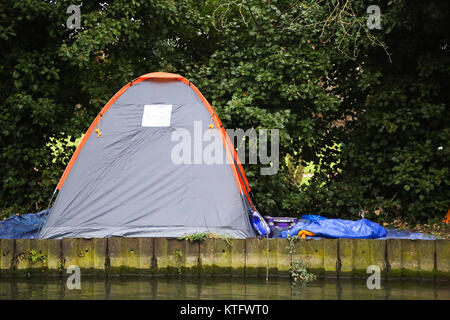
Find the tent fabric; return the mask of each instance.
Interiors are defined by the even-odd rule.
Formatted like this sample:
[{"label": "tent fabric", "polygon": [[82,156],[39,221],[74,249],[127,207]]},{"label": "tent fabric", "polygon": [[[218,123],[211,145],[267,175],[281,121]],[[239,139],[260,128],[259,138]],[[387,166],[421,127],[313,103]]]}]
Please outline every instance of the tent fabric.
[{"label": "tent fabric", "polygon": [[[94,121],[74,155],[59,184],[59,192],[49,217],[41,231],[40,238],[62,238],[67,237],[84,238],[125,237],[177,237],[198,232],[207,232],[238,238],[255,237],[247,211],[254,204],[244,195],[249,192],[243,178],[239,179],[238,175],[244,176],[232,158],[232,164],[226,162],[209,164],[204,162],[196,163],[193,155],[191,164],[177,164],[172,161],[172,152],[179,141],[172,141],[171,134],[186,131],[191,135],[191,149],[194,153],[194,139],[198,139],[198,127],[201,135],[211,135],[210,140],[218,139],[224,149],[224,156],[234,154],[229,148],[223,135],[224,131],[218,118],[210,113],[210,106],[204,103],[204,98],[196,92],[190,82],[180,76],[168,74],[163,80],[164,73],[153,77],[146,75],[119,91],[103,114]],[[171,105],[170,123],[166,126],[142,126],[146,105]],[[101,136],[93,133],[95,128],[101,132]],[[214,128],[209,127],[213,120]]]},{"label": "tent fabric", "polygon": [[15,215],[11,216],[0,222],[0,239],[34,239],[39,237],[39,231],[47,219],[50,212],[50,208],[37,213],[31,213],[20,215]]},{"label": "tent fabric", "polygon": [[[100,120],[103,116],[122,94],[126,92],[133,84],[137,84],[143,81],[150,80],[160,80],[164,81],[171,80],[176,80],[184,83],[190,87],[196,94],[208,111],[211,117],[211,121],[215,124],[224,142],[225,148],[230,161],[234,162],[233,172],[237,180],[239,180],[239,187],[244,189],[244,193],[251,207],[255,209],[250,198],[249,192],[251,191],[249,184],[242,166],[235,149],[214,109],[212,107],[197,88],[191,82],[180,75],[162,72],[155,72],[153,73],[145,74],[133,80],[118,91],[108,102],[103,108],[99,114],[94,120],[76,150],[68,164],[57,186],[57,190],[60,190],[73,166],[78,157],[79,153],[95,128],[100,122]],[[228,154],[232,152],[232,156]]]}]

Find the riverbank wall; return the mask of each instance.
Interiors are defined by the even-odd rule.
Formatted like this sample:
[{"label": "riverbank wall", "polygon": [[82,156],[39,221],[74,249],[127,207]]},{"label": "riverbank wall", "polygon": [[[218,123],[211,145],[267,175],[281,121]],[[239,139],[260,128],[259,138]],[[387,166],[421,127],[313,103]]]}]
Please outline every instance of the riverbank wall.
[{"label": "riverbank wall", "polygon": [[185,240],[161,238],[108,238],[106,239],[73,239],[51,240],[23,239],[12,240],[6,239],[0,240],[0,276],[43,274],[47,275],[62,274],[71,265],[79,266],[83,275],[89,274],[122,275],[132,274],[194,276],[240,276],[289,277],[292,264],[299,260],[306,266],[307,270],[321,277],[330,278],[368,277],[367,268],[371,266],[378,266],[383,278],[446,280],[450,280],[450,240],[414,240],[392,239],[387,240],[345,239],[209,239],[199,242]]}]

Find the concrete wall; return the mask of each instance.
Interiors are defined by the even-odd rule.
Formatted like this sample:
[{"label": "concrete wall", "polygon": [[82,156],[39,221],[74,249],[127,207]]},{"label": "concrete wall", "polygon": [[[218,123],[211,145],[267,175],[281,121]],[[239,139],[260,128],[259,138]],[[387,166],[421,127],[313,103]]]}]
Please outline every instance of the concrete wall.
[{"label": "concrete wall", "polygon": [[161,238],[110,238],[108,239],[18,240],[0,240],[0,275],[43,273],[48,274],[58,274],[71,265],[78,265],[84,273],[175,275],[209,275],[288,276],[291,262],[298,259],[303,260],[309,271],[323,277],[349,277],[368,276],[365,271],[369,265],[378,265],[386,278],[407,278],[450,279],[450,241],[444,240],[429,241],[419,240],[369,240],[335,239],[308,240],[302,239],[291,241],[284,239],[258,239],[236,240],[211,239],[201,242]]}]

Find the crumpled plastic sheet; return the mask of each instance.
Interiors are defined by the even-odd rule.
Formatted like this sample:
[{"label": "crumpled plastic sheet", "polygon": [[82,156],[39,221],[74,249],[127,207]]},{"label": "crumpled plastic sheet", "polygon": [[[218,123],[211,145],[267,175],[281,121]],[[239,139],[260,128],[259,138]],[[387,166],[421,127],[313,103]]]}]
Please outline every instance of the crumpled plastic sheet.
[{"label": "crumpled plastic sheet", "polygon": [[338,238],[361,239],[377,239],[381,240],[386,239],[409,239],[432,240],[436,239],[434,236],[411,231],[392,229],[387,229],[376,223],[365,219],[361,219],[356,221],[340,219],[330,219],[317,215],[303,215],[292,228],[281,230],[273,230],[272,237],[277,238],[285,238],[295,236],[302,230],[307,230],[317,235],[313,237],[305,237],[314,239],[325,238]]},{"label": "crumpled plastic sheet", "polygon": [[15,215],[11,216],[4,220],[0,222],[0,239],[33,239],[39,237],[39,232],[41,228],[47,219],[51,209],[47,209],[36,213],[31,213],[20,215]]}]

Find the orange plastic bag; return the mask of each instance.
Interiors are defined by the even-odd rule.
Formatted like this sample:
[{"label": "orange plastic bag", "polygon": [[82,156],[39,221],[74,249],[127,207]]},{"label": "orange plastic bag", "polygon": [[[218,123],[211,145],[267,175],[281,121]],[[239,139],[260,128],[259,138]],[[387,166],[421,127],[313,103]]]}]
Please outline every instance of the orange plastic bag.
[{"label": "orange plastic bag", "polygon": [[313,233],[306,230],[300,230],[298,233],[298,237],[304,239],[307,237],[305,236],[313,236],[317,235]]},{"label": "orange plastic bag", "polygon": [[446,215],[446,217],[441,221],[446,224],[450,224],[450,209],[449,209]]}]

